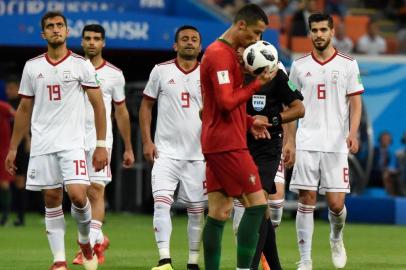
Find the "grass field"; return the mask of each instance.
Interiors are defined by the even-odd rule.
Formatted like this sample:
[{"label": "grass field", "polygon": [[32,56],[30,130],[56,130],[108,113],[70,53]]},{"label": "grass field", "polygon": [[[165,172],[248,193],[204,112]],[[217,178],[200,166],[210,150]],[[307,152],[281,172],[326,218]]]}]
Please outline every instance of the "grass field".
[{"label": "grass field", "polygon": [[[108,214],[107,222],[104,228],[105,233],[110,237],[111,243],[110,249],[106,253],[106,262],[98,269],[115,270],[149,269],[157,263],[158,257],[155,245],[152,227],[152,217],[144,215],[114,214]],[[348,256],[348,263],[346,269],[393,269],[406,270],[406,227],[394,226],[379,226],[347,224],[345,232],[345,240]],[[51,255],[49,250],[42,216],[32,214],[27,216],[27,225],[21,229],[9,226],[0,227],[0,270],[47,270],[51,263]],[[298,255],[294,220],[283,220],[282,224],[277,230],[278,243],[281,260],[284,270],[296,269],[295,263],[298,259]],[[323,270],[334,269],[330,259],[330,251],[328,239],[329,225],[323,221],[318,221],[313,239],[313,268]],[[187,258],[186,218],[182,215],[176,215],[173,219],[173,230],[171,246],[171,251],[175,270],[185,269]],[[225,230],[223,238],[223,248],[221,269],[235,269],[235,249],[230,220]],[[66,250],[69,263],[77,250],[75,224],[67,213]],[[69,264],[71,270],[83,268]]]}]

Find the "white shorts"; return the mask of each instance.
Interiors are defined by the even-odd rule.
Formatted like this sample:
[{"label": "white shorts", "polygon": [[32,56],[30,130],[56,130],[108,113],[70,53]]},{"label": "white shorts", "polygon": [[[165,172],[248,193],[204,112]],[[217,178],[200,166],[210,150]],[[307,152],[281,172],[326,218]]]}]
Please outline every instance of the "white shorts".
[{"label": "white shorts", "polygon": [[283,159],[281,156],[281,158],[276,175],[274,181],[276,183],[286,184],[285,183],[285,178],[284,174],[285,172],[285,168],[283,164]]},{"label": "white shorts", "polygon": [[192,203],[196,204],[204,204],[207,200],[205,184],[205,162],[202,160],[179,160],[163,157],[159,157],[154,162],[151,174],[151,181],[153,197],[160,196],[169,196],[173,197],[176,189],[179,183],[179,188],[177,200],[183,203],[188,204]]},{"label": "white shorts", "polygon": [[99,184],[104,186],[111,182],[112,178],[111,173],[110,160],[111,162],[111,148],[107,148],[108,156],[108,163],[104,168],[104,169],[97,172],[95,170],[92,164],[92,160],[95,149],[96,148],[92,148],[88,151],[86,151],[86,159],[90,182]]},{"label": "white shorts", "polygon": [[81,184],[90,185],[87,168],[85,153],[84,149],[74,149],[54,153],[30,157],[28,166],[26,188],[27,190],[40,191],[44,189],[53,189],[62,187],[69,184]]},{"label": "white shorts", "polygon": [[319,188],[319,193],[324,195],[327,192],[339,192],[350,193],[350,188],[348,158],[348,154],[343,153],[329,152],[308,151],[298,150],[296,153],[296,160],[292,175],[292,179],[290,183],[290,190],[294,192],[298,193],[298,190],[310,190],[317,191]]}]

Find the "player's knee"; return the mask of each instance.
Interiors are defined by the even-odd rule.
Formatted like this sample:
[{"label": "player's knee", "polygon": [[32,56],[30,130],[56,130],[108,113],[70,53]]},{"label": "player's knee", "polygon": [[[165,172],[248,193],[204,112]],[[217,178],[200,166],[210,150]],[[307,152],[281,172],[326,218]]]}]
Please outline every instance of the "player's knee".
[{"label": "player's knee", "polygon": [[44,198],[45,206],[48,208],[53,208],[58,206],[62,204],[63,195],[62,190],[48,190],[44,192]]},{"label": "player's knee", "polygon": [[169,196],[156,196],[154,199],[154,211],[157,212],[166,211],[170,211],[170,209],[173,203],[173,199]]},{"label": "player's knee", "polygon": [[88,197],[91,202],[94,202],[100,199],[104,199],[104,188],[102,185],[96,184],[92,184],[89,188],[87,193]]},{"label": "player's knee", "polygon": [[337,214],[337,215],[341,213],[344,207],[344,205],[340,203],[330,203],[329,208],[329,210],[335,214]]},{"label": "player's knee", "polygon": [[87,205],[88,201],[86,194],[76,193],[72,193],[74,194],[70,194],[70,199],[72,204],[76,206],[75,207],[79,208],[83,208]]}]

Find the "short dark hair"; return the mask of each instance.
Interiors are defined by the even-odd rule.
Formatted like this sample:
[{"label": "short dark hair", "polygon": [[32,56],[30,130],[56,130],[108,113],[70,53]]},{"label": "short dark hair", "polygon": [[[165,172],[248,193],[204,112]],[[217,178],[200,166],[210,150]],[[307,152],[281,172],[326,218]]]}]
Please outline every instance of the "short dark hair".
[{"label": "short dark hair", "polygon": [[45,21],[50,18],[58,17],[62,17],[66,27],[67,27],[67,22],[66,18],[61,12],[57,11],[50,11],[46,13],[45,13],[41,19],[41,26],[43,31],[45,28]]},{"label": "short dark hair", "polygon": [[88,24],[87,26],[86,24],[82,31],[82,39],[84,36],[85,31],[95,32],[97,33],[101,33],[102,39],[105,39],[105,31],[104,27],[99,24]]},{"label": "short dark hair", "polygon": [[333,19],[329,14],[323,13],[314,13],[309,16],[308,21],[309,29],[311,29],[311,23],[315,22],[328,21],[328,26],[331,30],[332,29],[334,28],[334,24]]},{"label": "short dark hair", "polygon": [[180,27],[179,27],[176,32],[175,35],[174,39],[175,43],[177,42],[179,37],[179,33],[184,30],[190,29],[195,31],[199,34],[200,42],[201,44],[202,37],[201,39],[201,34],[197,28],[193,26],[189,25],[184,25]]},{"label": "short dark hair", "polygon": [[254,4],[247,4],[237,11],[237,12],[233,20],[233,23],[236,23],[241,20],[245,21],[248,25],[252,25],[256,24],[259,20],[263,21],[267,26],[269,22],[268,17],[266,14],[258,5]]}]

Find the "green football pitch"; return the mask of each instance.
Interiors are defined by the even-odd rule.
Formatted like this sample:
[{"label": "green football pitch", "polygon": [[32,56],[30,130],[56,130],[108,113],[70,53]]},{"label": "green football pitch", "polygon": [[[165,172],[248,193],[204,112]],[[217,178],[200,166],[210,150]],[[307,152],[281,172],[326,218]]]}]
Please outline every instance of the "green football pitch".
[{"label": "green football pitch", "polygon": [[[108,214],[104,230],[111,240],[110,249],[106,251],[106,262],[98,269],[115,270],[149,269],[157,263],[158,258],[152,226],[152,217],[147,215],[115,214]],[[345,241],[348,257],[347,269],[389,269],[406,269],[406,227],[396,226],[382,226],[347,224],[345,231]],[[48,246],[43,219],[40,215],[30,214],[27,218],[27,223],[25,227],[14,227],[10,225],[0,228],[0,270],[47,270],[51,264],[51,256]],[[296,269],[295,262],[299,260],[296,242],[295,224],[293,219],[285,219],[277,230],[278,246],[283,269],[288,270]],[[329,231],[329,223],[322,221],[317,221],[313,238],[313,269],[327,270],[334,268],[331,262],[328,237]],[[171,245],[171,253],[175,270],[186,269],[187,253],[186,217],[182,214],[178,214],[173,217],[173,231]],[[224,232],[221,269],[235,269],[235,248],[230,219]],[[77,251],[75,225],[69,214],[66,214],[67,231],[66,238],[66,251],[70,269],[83,269],[78,266],[74,266],[70,263],[76,251]]]}]

